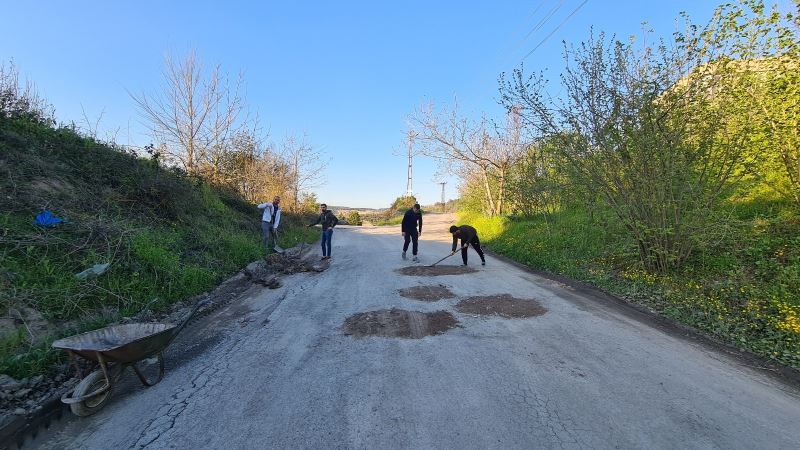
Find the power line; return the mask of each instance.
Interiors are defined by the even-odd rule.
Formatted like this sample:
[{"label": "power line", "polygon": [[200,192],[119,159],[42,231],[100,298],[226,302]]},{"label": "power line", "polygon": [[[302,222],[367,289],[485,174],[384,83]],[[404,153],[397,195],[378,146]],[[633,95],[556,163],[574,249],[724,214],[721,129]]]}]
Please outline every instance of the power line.
[{"label": "power line", "polygon": [[[523,38],[519,40],[517,44],[513,46],[507,54],[509,59],[502,60],[499,67],[502,67],[507,62],[513,58],[513,54],[522,47],[527,39],[534,33],[542,28],[555,14],[563,5],[565,0],[560,0],[557,4],[544,15]],[[534,13],[540,9],[545,3],[543,0],[534,11]],[[532,19],[533,14],[531,16]]]},{"label": "power line", "polygon": [[546,0],[541,0],[536,7],[525,19],[521,28],[520,26],[513,34],[516,35],[525,30],[526,28],[527,23],[534,18],[536,14],[541,8],[544,4]]},{"label": "power line", "polygon": [[560,0],[560,2],[544,17],[536,24],[532,30],[527,33],[523,39],[523,41],[527,39],[531,34],[540,29],[545,25],[547,21],[549,21],[558,10],[563,6],[564,0]]},{"label": "power line", "polygon": [[[542,28],[552,17],[560,8],[563,4],[565,0],[560,0],[558,4],[543,16],[525,36],[513,47],[510,53],[513,53],[520,48],[529,37],[535,32]],[[544,2],[539,5],[541,6]],[[539,8],[537,6],[537,11]]]},{"label": "power line", "polygon": [[583,0],[583,2],[579,5],[552,31],[540,42],[529,52],[521,59],[523,60],[532,54],[542,45],[559,29],[589,1],[587,0]]}]

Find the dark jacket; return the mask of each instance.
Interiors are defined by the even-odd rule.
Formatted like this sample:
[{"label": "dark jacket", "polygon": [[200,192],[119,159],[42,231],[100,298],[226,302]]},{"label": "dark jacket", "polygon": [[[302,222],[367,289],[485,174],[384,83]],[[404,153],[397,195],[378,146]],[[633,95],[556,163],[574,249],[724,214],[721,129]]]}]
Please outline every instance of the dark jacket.
[{"label": "dark jacket", "polygon": [[338,223],[338,219],[329,209],[319,215],[316,221],[309,225],[311,226],[322,223],[322,230],[324,231],[330,228],[335,227]]},{"label": "dark jacket", "polygon": [[472,243],[478,240],[478,235],[476,229],[468,225],[462,225],[457,232],[453,234],[452,252],[455,252],[457,248],[457,242],[460,237],[461,240],[461,248],[468,243]]},{"label": "dark jacket", "polygon": [[413,209],[409,209],[404,215],[401,227],[401,232],[405,232],[414,233],[417,231],[417,221],[418,223],[418,228],[420,233],[422,230],[422,217],[421,210],[419,213],[415,213]]}]

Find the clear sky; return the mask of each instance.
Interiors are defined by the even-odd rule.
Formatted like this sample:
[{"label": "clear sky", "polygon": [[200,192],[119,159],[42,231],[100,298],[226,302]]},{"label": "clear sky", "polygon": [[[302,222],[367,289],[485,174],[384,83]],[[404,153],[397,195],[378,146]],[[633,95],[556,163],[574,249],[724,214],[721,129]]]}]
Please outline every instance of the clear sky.
[{"label": "clear sky", "polygon": [[[35,82],[40,92],[56,107],[58,119],[82,121],[83,111],[94,120],[104,110],[101,130],[119,129],[118,142],[141,146],[149,143],[127,91],[153,91],[159,83],[165,53],[181,55],[193,47],[206,64],[219,63],[227,73],[244,72],[249,103],[277,141],[288,133],[306,133],[329,161],[326,184],[317,189],[319,200],[335,205],[385,207],[406,189],[406,166],[403,155],[407,115],[423,102],[447,103],[457,96],[460,107],[469,115],[503,116],[497,101],[497,76],[524,61],[527,70],[544,70],[556,77],[562,66],[562,41],[577,42],[587,37],[591,28],[620,36],[641,35],[643,21],[663,37],[673,33],[678,12],[687,10],[696,22],[705,22],[719,1],[576,0],[348,2],[252,1],[42,1],[0,0],[0,62],[15,61],[23,76]],[[441,196],[434,163],[418,157],[415,161],[414,190],[422,204],[434,203]],[[456,197],[456,180],[449,180],[448,198]]]}]

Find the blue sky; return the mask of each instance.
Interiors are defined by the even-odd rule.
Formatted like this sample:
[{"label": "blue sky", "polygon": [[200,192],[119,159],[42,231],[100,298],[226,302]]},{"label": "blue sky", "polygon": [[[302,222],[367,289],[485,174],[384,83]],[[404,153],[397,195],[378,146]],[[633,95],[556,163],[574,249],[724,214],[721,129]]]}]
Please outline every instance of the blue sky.
[{"label": "blue sky", "polygon": [[[538,44],[537,50],[524,59],[526,70],[545,70],[555,78],[562,67],[561,41],[578,42],[588,36],[590,28],[624,37],[641,34],[643,20],[660,35],[672,34],[679,11],[687,11],[696,22],[706,22],[718,1],[612,1],[584,0],[479,1],[325,2],[85,1],[2,1],[3,25],[0,29],[0,62],[15,61],[23,76],[35,82],[40,92],[55,106],[59,119],[81,121],[84,109],[93,120],[104,110],[101,130],[120,129],[117,141],[138,146],[149,143],[127,91],[153,91],[159,83],[165,53],[181,55],[193,47],[206,64],[219,63],[227,73],[244,72],[249,103],[277,141],[287,134],[307,134],[314,146],[321,147],[328,161],[326,184],[317,189],[319,199],[333,205],[384,207],[406,190],[406,167],[403,154],[407,115],[423,102],[450,103],[456,95],[461,109],[468,115],[503,116],[496,101],[498,73],[511,70]],[[414,190],[422,204],[432,203],[440,198],[433,161],[415,159]],[[456,197],[456,179],[447,185],[448,198]]]}]

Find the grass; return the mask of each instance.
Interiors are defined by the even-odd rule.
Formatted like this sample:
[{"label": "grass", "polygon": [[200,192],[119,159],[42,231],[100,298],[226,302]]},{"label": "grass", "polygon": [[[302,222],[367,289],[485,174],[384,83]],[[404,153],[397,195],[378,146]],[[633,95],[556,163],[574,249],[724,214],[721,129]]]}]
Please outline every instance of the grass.
[{"label": "grass", "polygon": [[[378,214],[365,214],[361,217],[364,221],[368,221],[376,226],[392,226],[401,224],[406,211],[402,210],[396,214],[388,217],[384,213]],[[426,213],[425,209],[420,211],[424,214]]]},{"label": "grass", "polygon": [[547,216],[539,216],[521,219],[490,217],[462,212],[459,223],[471,223],[491,250],[534,268],[564,275],[593,284],[678,321],[697,328],[725,342],[761,355],[783,365],[800,368],[800,218],[790,205],[769,201],[755,201],[736,205],[727,226],[727,233],[712,244],[700,247],[690,262],[681,271],[661,276],[645,272],[637,261],[634,251],[613,216],[601,213],[591,217],[583,210],[570,210]]},{"label": "grass", "polygon": [[372,222],[375,226],[388,226],[399,225],[402,223],[403,217],[402,215],[398,216],[395,216],[387,218],[379,218]]},{"label": "grass", "polygon": [[[51,127],[21,119],[0,119],[0,212],[0,317],[21,311],[46,321],[47,326],[34,326],[27,332],[25,327],[0,335],[0,372],[19,379],[52,371],[64,358],[49,347],[54,339],[78,332],[91,330],[138,312],[147,305],[157,310],[208,290],[264,253],[260,241],[259,210],[233,193],[175,171],[164,169],[146,160],[86,138],[69,129]],[[317,232],[303,227],[306,219],[285,213],[278,244],[284,247],[317,240]],[[33,217],[45,208],[68,221],[47,230],[33,224]],[[96,263],[111,263],[109,270],[95,279],[79,280],[74,275]]]}]

